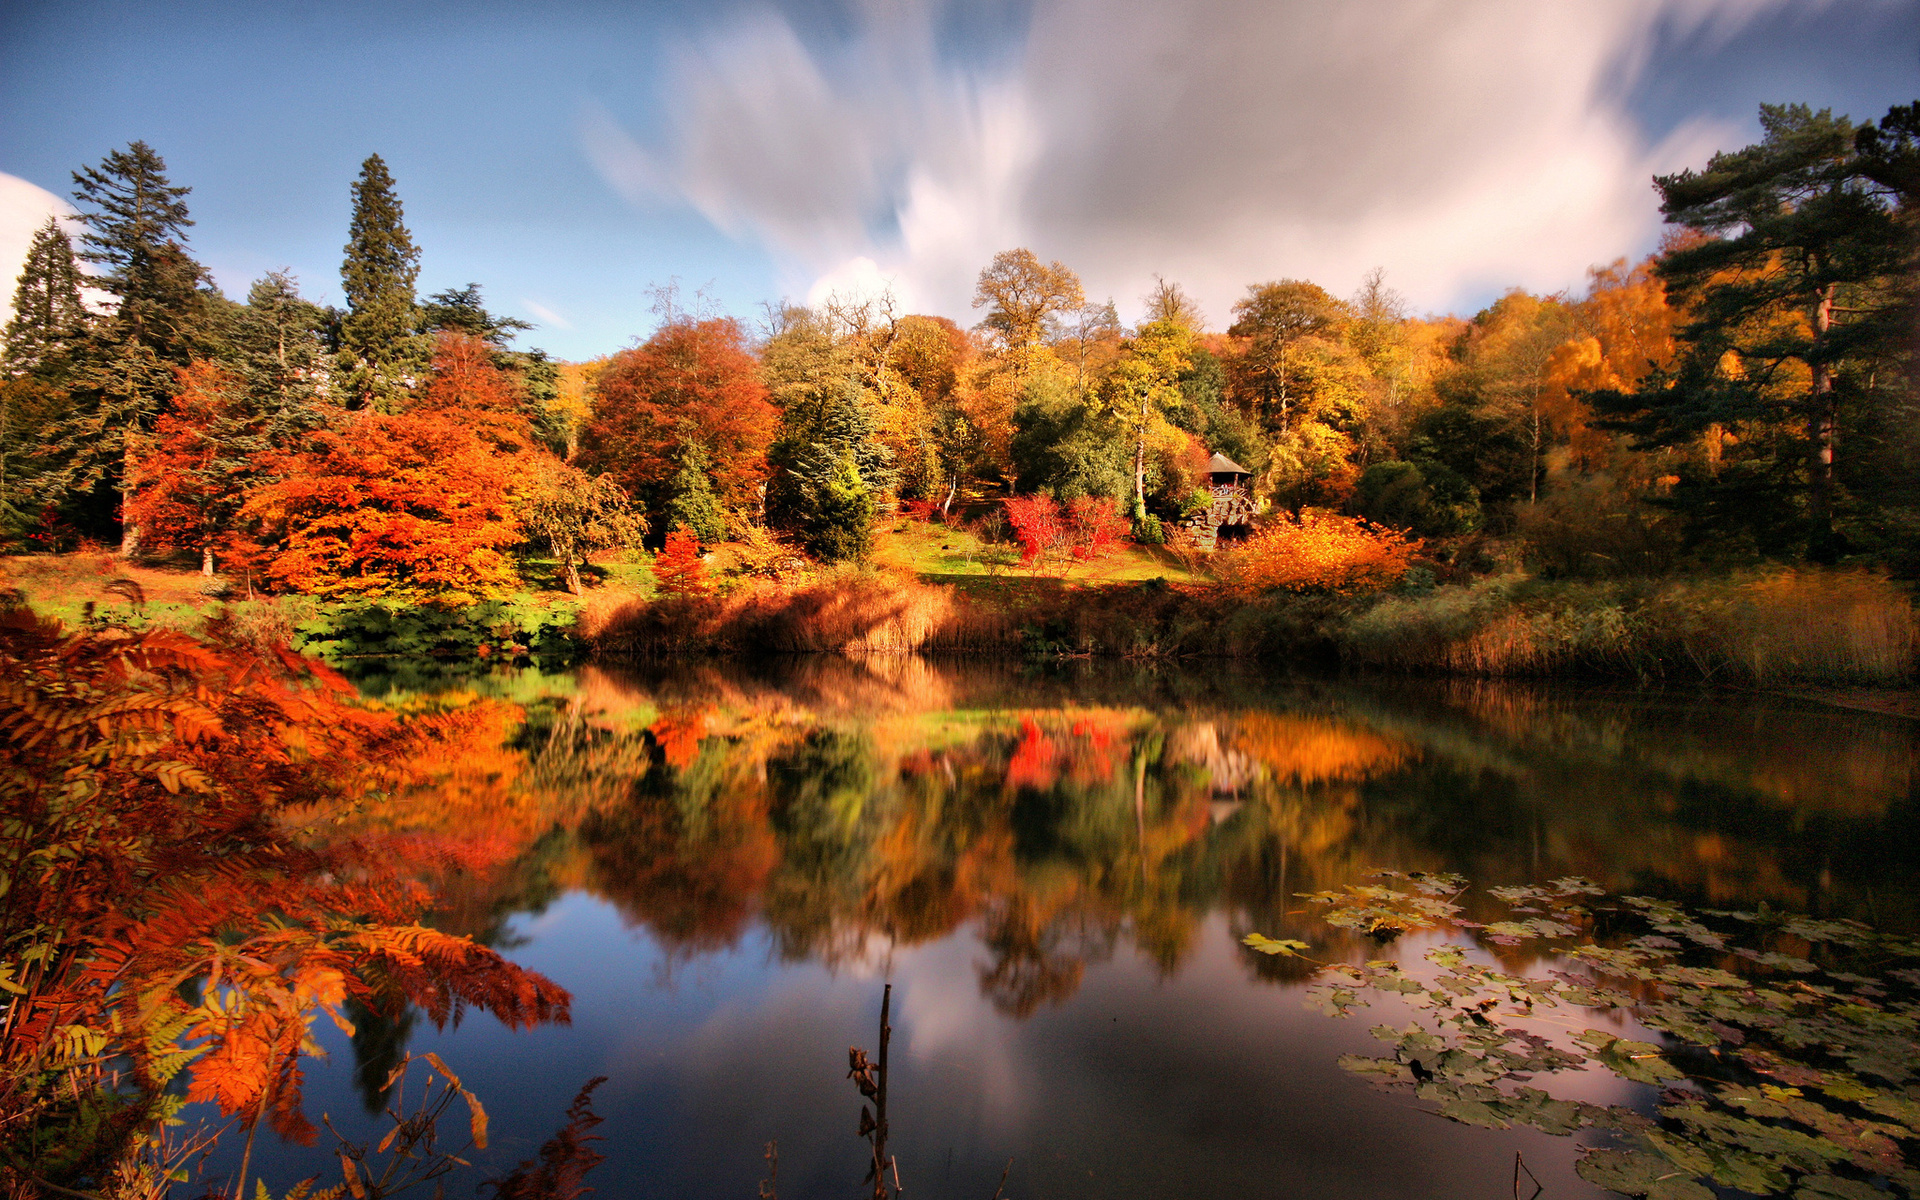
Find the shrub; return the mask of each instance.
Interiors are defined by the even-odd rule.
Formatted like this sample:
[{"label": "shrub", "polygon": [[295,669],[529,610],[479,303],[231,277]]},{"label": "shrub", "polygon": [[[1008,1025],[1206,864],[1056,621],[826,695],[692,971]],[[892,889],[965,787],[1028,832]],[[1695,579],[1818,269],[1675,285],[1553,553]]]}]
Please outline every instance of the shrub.
[{"label": "shrub", "polygon": [[1228,584],[1241,591],[1284,591],[1351,594],[1388,588],[1401,579],[1422,547],[1418,539],[1376,526],[1366,521],[1309,509],[1295,519],[1282,518],[1271,523],[1225,557],[1221,572]]},{"label": "shrub", "polygon": [[699,545],[693,534],[682,525],[669,532],[664,546],[655,558],[653,570],[658,590],[662,595],[706,595],[711,589],[705,575],[705,566],[699,554]]}]

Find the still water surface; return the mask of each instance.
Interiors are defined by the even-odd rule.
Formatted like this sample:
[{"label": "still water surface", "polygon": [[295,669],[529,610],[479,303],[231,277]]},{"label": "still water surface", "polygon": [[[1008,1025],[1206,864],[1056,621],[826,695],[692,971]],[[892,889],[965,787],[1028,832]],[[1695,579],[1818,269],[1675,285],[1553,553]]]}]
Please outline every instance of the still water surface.
[{"label": "still water surface", "polygon": [[[369,811],[370,827],[442,849],[440,924],[479,937],[573,992],[573,1025],[513,1035],[484,1015],[440,1034],[424,1022],[364,1022],[354,1042],[323,1029],[332,1060],[309,1073],[309,1107],[351,1137],[379,1138],[376,1085],[403,1048],[445,1055],[492,1112],[491,1169],[534,1155],[581,1084],[596,1075],[606,1161],[590,1178],[602,1197],[753,1197],[776,1139],[781,1197],[856,1197],[864,1164],[846,1047],[873,1048],[881,986],[894,983],[892,1141],[908,1198],[988,1200],[1010,1157],[1009,1197],[1507,1197],[1517,1150],[1554,1199],[1606,1195],[1573,1176],[1568,1140],[1454,1125],[1337,1067],[1340,1053],[1380,1053],[1366,1028],[1391,1012],[1334,1021],[1302,1005],[1307,968],[1242,948],[1247,931],[1305,940],[1319,957],[1358,960],[1384,951],[1315,920],[1296,894],[1358,881],[1371,868],[1459,872],[1483,887],[1582,874],[1609,888],[1734,907],[1756,903],[1915,928],[1920,723],[1782,700],[1463,683],[1291,680],[1241,668],[1026,670],[897,658],[497,676],[447,689],[381,676],[363,683],[373,695],[461,713],[469,735],[429,787]],[[322,1148],[255,1150],[277,1188],[330,1165]],[[1635,1102],[1628,1084],[1574,1080],[1593,1101]]]}]

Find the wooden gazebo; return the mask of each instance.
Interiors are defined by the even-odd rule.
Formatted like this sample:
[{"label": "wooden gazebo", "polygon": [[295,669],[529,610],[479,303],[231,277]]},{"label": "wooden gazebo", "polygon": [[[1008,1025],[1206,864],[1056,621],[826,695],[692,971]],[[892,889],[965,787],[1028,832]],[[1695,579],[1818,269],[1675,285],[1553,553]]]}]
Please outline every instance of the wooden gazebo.
[{"label": "wooden gazebo", "polygon": [[1257,509],[1251,490],[1252,473],[1221,453],[1214,452],[1207,465],[1212,500],[1209,507],[1186,519],[1182,524],[1188,538],[1198,547],[1211,550],[1223,542],[1239,541],[1250,534]]}]

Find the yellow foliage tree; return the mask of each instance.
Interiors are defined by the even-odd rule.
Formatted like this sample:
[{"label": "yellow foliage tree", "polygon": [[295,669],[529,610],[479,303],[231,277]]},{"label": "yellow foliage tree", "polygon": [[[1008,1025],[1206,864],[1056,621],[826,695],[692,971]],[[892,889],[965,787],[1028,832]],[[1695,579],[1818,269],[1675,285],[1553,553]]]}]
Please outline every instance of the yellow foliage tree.
[{"label": "yellow foliage tree", "polygon": [[1351,594],[1382,589],[1400,581],[1422,547],[1421,540],[1356,519],[1310,508],[1297,518],[1276,520],[1224,558],[1221,573],[1228,585],[1249,592],[1280,590],[1308,593]]}]

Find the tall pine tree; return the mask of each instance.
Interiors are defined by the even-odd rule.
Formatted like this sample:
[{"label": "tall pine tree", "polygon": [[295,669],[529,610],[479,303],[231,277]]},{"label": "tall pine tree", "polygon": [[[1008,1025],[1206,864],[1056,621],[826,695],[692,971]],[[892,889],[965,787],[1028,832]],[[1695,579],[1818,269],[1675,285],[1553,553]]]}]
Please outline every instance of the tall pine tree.
[{"label": "tall pine tree", "polygon": [[81,298],[81,277],[71,240],[55,218],[51,217],[34,235],[14,294],[13,315],[4,332],[4,371],[13,376],[29,376],[56,383],[66,378],[88,329],[90,315]]},{"label": "tall pine tree", "polygon": [[[1683,446],[1725,431],[1735,437],[1733,453],[1684,470],[1670,503],[1685,512],[1696,536],[1721,542],[1744,535],[1763,554],[1803,553],[1827,562],[1847,552],[1851,537],[1836,519],[1855,519],[1874,497],[1850,494],[1837,451],[1888,405],[1910,299],[1899,283],[1909,264],[1900,190],[1873,179],[1850,120],[1800,105],[1761,106],[1762,142],[1713,156],[1706,169],[1655,178],[1668,222],[1692,232],[1655,267],[1669,294],[1691,314],[1679,332],[1680,354],[1672,372],[1654,372],[1633,395],[1595,394],[1593,403],[1647,446]],[[1898,154],[1879,156],[1897,167]]]},{"label": "tall pine tree", "polygon": [[276,447],[326,421],[327,400],[320,387],[324,378],[326,310],[300,296],[295,278],[282,272],[271,272],[253,283],[245,305],[235,307],[228,329],[229,360],[240,373],[255,407],[266,416],[267,434]]},{"label": "tall pine tree", "polygon": [[404,224],[402,207],[384,161],[375,153],[365,160],[359,179],[352,185],[353,211],[341,274],[348,309],[341,325],[341,364],[345,392],[356,407],[395,408],[412,377],[425,371],[426,346],[418,334],[419,310],[414,293],[420,254]]},{"label": "tall pine tree", "polygon": [[138,343],[166,362],[184,365],[199,347],[207,308],[203,268],[188,254],[186,230],[193,225],[184,199],[192,189],[169,184],[163,159],[141,140],[120,151],[112,151],[99,166],[74,172],[75,200],[82,206],[87,232],[82,238],[80,258],[103,268],[91,283],[115,297],[115,310],[104,332],[109,341]]},{"label": "tall pine tree", "polygon": [[48,458],[57,465],[41,478],[46,502],[74,506],[82,525],[103,532],[119,522],[123,555],[136,551],[138,525],[119,519],[125,509],[132,446],[166,408],[176,387],[174,368],[215,347],[209,339],[212,309],[222,298],[208,286],[205,270],[188,253],[186,229],[192,225],[184,199],[191,189],[170,184],[162,158],[138,140],[122,151],[112,151],[98,166],[74,172],[75,196],[87,227],[79,257],[103,269],[88,282],[114,297],[112,315],[94,323],[94,335],[72,383],[73,407],[70,416],[51,431]]}]

